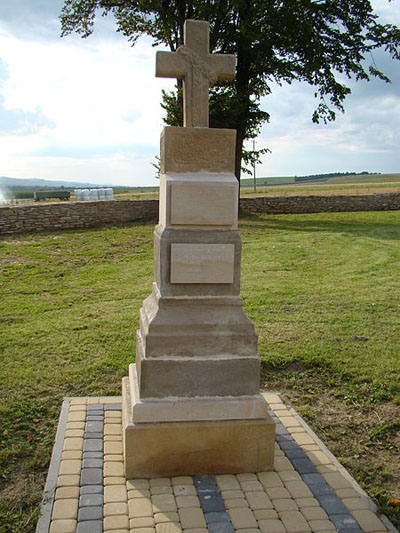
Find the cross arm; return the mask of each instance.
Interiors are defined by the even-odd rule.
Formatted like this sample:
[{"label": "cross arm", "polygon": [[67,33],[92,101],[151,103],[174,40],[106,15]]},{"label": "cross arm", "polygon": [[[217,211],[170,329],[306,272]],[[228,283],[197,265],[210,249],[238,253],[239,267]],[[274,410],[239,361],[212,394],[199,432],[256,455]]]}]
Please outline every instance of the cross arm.
[{"label": "cross arm", "polygon": [[236,56],[231,54],[227,55],[217,54],[210,54],[212,70],[217,73],[218,79],[226,81],[235,79],[236,65]]},{"label": "cross arm", "polygon": [[184,78],[186,74],[187,70],[187,64],[184,58],[180,56],[175,52],[158,51],[156,54],[156,77],[179,78]]}]

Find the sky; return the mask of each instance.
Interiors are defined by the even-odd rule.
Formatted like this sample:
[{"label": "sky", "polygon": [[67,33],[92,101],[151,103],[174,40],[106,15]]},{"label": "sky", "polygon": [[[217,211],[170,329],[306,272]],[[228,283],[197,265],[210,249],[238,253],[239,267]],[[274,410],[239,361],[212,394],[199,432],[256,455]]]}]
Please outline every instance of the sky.
[{"label": "sky", "polygon": [[[159,151],[159,138],[163,125],[163,111],[160,105],[162,88],[168,90],[174,87],[174,80],[155,78],[155,49],[150,38],[142,37],[133,48],[116,30],[113,17],[99,18],[96,22],[94,35],[86,39],[74,34],[61,39],[59,16],[64,0],[0,0],[0,176],[88,182],[101,185],[153,186],[158,184],[152,164]],[[257,148],[269,148],[272,153],[264,155],[256,170],[258,176],[292,176],[343,171],[400,172],[400,62],[393,61],[381,51],[376,51],[373,58],[378,68],[384,71],[392,80],[391,85],[375,80],[371,82],[348,83],[353,92],[345,102],[346,114],[338,113],[336,121],[327,125],[314,125],[310,119],[316,104],[311,87],[298,83],[281,87],[273,86],[272,94],[262,100],[262,109],[271,113],[271,122],[263,126],[257,141]],[[372,0],[382,22],[390,22],[400,26],[400,0]]]}]

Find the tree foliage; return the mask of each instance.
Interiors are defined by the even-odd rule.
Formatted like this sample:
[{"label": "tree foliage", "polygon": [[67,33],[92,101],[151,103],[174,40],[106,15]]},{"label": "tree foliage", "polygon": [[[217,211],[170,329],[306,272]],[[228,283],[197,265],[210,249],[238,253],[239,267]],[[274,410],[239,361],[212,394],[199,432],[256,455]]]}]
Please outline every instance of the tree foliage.
[{"label": "tree foliage", "polygon": [[[243,140],[256,137],[263,122],[270,120],[268,113],[260,108],[260,98],[270,94],[272,82],[280,84],[296,81],[306,82],[315,88],[316,107],[312,117],[314,122],[335,120],[336,111],[343,111],[345,98],[351,91],[345,79],[368,80],[375,76],[386,82],[391,81],[374,65],[371,53],[378,48],[383,48],[395,59],[400,59],[400,29],[392,24],[381,24],[369,0],[65,0],[61,15],[63,37],[74,31],[86,37],[92,33],[96,16],[113,13],[119,30],[133,45],[142,34],[152,36],[155,45],[165,44],[174,52],[183,42],[183,25],[186,18],[210,21],[210,50],[219,53],[233,53],[237,55],[237,74],[234,81],[219,83],[210,91],[210,126],[234,128],[237,132],[236,173],[239,180],[242,157],[247,163],[260,156],[261,152],[243,152]],[[166,112],[166,123],[171,124],[182,124],[181,97],[178,84],[177,92],[163,94],[163,105]]]}]

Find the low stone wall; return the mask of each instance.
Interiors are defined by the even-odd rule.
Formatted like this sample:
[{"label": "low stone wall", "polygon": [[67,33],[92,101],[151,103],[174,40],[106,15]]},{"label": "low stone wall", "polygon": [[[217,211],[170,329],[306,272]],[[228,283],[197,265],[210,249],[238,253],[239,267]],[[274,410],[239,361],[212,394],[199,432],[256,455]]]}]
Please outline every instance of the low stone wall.
[{"label": "low stone wall", "polygon": [[330,212],[374,211],[389,210],[400,210],[400,193],[385,193],[383,194],[357,195],[331,195],[327,196],[323,195],[308,196],[254,197],[244,197],[240,199],[240,205],[243,210],[263,214],[286,214],[307,213]]},{"label": "low stone wall", "polygon": [[106,201],[54,203],[20,206],[0,207],[0,234],[4,234],[50,230],[87,228],[112,223],[119,223],[137,220],[156,220],[158,216],[158,200],[124,200],[122,201]]},{"label": "low stone wall", "polygon": [[[156,220],[158,216],[158,200],[125,200],[121,201],[107,201],[54,203],[23,206],[8,206],[0,207],[0,234],[6,234],[52,230],[96,227],[106,224],[127,222],[137,220]],[[263,214],[291,214],[302,213],[400,210],[400,193],[388,193],[386,194],[360,195],[314,196],[247,197],[241,198],[240,203],[242,209],[251,212]]]}]

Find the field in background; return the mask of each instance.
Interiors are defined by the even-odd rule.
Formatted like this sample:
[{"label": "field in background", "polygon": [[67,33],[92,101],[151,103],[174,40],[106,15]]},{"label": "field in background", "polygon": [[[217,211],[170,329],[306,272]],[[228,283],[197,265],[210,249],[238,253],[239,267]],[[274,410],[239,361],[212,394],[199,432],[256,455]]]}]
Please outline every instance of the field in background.
[{"label": "field in background", "polygon": [[[399,507],[390,506],[390,497],[400,498],[400,472],[398,468],[398,452],[400,444],[400,280],[398,269],[400,258],[400,211],[383,212],[264,216],[249,216],[242,219],[240,225],[243,242],[242,294],[246,312],[256,324],[262,361],[263,386],[281,391],[285,399],[291,401],[324,441],[396,523],[400,525]],[[0,377],[0,532],[33,532],[63,396],[120,394],[121,380],[134,356],[135,332],[142,300],[149,294],[153,277],[152,252],[153,224],[133,223],[121,226],[87,230],[11,236],[0,240],[0,298],[1,304]]]}]

